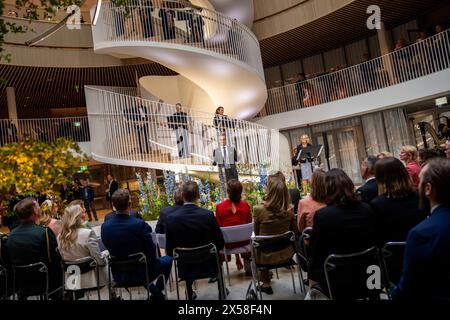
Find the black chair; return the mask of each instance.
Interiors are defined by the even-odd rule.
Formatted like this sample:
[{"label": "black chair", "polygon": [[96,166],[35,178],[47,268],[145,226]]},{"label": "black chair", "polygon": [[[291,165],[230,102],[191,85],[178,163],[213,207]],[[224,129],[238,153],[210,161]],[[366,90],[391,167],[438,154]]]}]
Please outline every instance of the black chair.
[{"label": "black chair", "polygon": [[[110,256],[108,260],[108,288],[110,301],[112,298],[112,288],[123,288],[130,294],[130,300],[132,300],[132,293],[130,288],[137,287],[144,287],[147,292],[147,299],[150,300],[150,286],[153,282],[157,282],[161,277],[164,285],[164,295],[165,293],[165,277],[161,274],[151,283],[148,272],[148,266],[147,259],[144,253],[140,252],[138,253],[132,254],[125,258],[121,258]],[[121,283],[121,282],[114,281],[114,285],[111,277],[113,272],[129,276],[133,279],[133,275],[140,274],[144,276],[144,277],[133,281]]]},{"label": "black chair", "polygon": [[[297,241],[294,232],[289,231],[280,235],[262,236],[256,236],[252,237],[252,270],[253,280],[255,283],[255,287],[258,288],[260,298],[262,301],[262,294],[260,282],[260,271],[267,270],[271,270],[281,268],[288,268],[291,273],[293,287],[294,293],[296,293],[296,289],[293,270],[297,264],[293,259],[285,263],[274,265],[257,264],[256,258],[259,252],[262,253],[270,253],[284,250],[291,247],[296,255],[298,251]],[[302,293],[306,292],[303,281],[303,276],[299,265],[298,267],[299,282]]]},{"label": "black chair", "polygon": [[303,230],[303,231],[299,238],[298,245],[298,249],[297,254],[298,262],[302,269],[306,272],[308,271],[308,262],[309,258],[306,243],[306,241],[310,239],[312,232],[312,227],[308,227]]},{"label": "black chair", "polygon": [[8,284],[7,286],[8,279],[8,275],[7,270],[4,266],[0,264],[0,300],[8,300]]},{"label": "black chair", "polygon": [[192,248],[175,248],[173,251],[173,258],[175,265],[177,299],[180,300],[179,289],[179,282],[183,281],[188,282],[194,282],[197,280],[216,277],[218,279],[219,297],[220,300],[226,299],[225,286],[222,267],[219,257],[219,253],[216,246],[212,243],[203,246]]},{"label": "black chair", "polygon": [[[380,294],[382,290],[383,277],[379,253],[377,247],[373,247],[360,252],[348,254],[332,254],[327,257],[324,263],[324,270],[327,288],[321,288],[329,293],[329,298],[333,300],[350,300],[365,299],[376,300],[380,299]],[[368,285],[368,279],[371,275],[368,271],[369,266],[376,266],[380,273],[380,288],[371,289]]]},{"label": "black chair", "polygon": [[31,296],[37,296],[41,299],[48,300],[50,295],[56,294],[59,290],[62,297],[64,286],[62,285],[57,287],[51,291],[50,290],[49,270],[46,264],[41,262],[31,264],[25,265],[12,265],[13,275],[13,299],[16,299],[16,297],[27,298]]},{"label": "black chair", "polygon": [[390,292],[392,288],[399,283],[401,277],[403,266],[403,262],[404,254],[406,246],[406,242],[389,242],[384,245],[381,251],[382,260],[383,264],[383,270],[386,290],[389,297],[391,297]]},{"label": "black chair", "polygon": [[[63,283],[66,283],[65,274],[76,274],[75,270],[78,269],[80,275],[87,273],[93,270],[95,271],[96,279],[96,287],[95,287],[98,296],[98,300],[101,300],[100,290],[99,275],[99,269],[98,265],[96,261],[93,257],[89,256],[88,257],[75,261],[61,261],[61,263],[63,274]],[[65,286],[65,292],[72,292],[73,300],[76,300],[76,292],[82,292],[89,291],[89,289],[70,289]]]}]

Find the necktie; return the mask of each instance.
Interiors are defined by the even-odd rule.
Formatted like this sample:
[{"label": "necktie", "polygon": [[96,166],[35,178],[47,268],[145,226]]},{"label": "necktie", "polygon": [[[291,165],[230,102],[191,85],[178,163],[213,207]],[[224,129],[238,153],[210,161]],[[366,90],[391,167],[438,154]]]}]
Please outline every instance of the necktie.
[{"label": "necktie", "polygon": [[224,145],[223,149],[224,159],[224,165],[227,169],[229,167],[228,162],[226,148]]}]

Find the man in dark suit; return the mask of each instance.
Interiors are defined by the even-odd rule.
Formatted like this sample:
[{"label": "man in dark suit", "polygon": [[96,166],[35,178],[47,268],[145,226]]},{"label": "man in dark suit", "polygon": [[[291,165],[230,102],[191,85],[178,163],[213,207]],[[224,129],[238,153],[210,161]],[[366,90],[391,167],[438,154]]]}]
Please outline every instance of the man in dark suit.
[{"label": "man in dark suit", "polygon": [[112,207],[112,201],[111,203],[112,195],[113,195],[115,191],[119,189],[119,184],[112,173],[107,175],[107,180],[109,184],[108,191],[107,189],[106,199],[111,205]]},{"label": "man in dark suit", "polygon": [[[57,249],[58,245],[54,234],[51,229],[42,227],[37,224],[40,218],[40,208],[37,202],[32,198],[26,198],[17,203],[14,208],[14,212],[19,220],[19,224],[10,232],[7,242],[7,255],[9,262],[13,265],[25,265],[42,262],[48,267],[49,279],[49,293],[62,286],[61,257]],[[33,282],[23,284],[33,288]],[[59,298],[56,292],[54,298]]]},{"label": "man in dark suit", "polygon": [[370,156],[364,160],[361,164],[361,173],[364,180],[365,178],[365,184],[358,188],[356,192],[360,195],[362,201],[366,203],[370,203],[374,198],[378,196],[378,189],[377,182],[375,178],[375,166],[378,158],[374,156]]},{"label": "man in dark suit", "polygon": [[[224,239],[220,228],[217,223],[213,213],[196,205],[200,197],[199,188],[196,182],[190,181],[183,185],[182,192],[184,203],[183,207],[170,214],[167,220],[166,231],[166,251],[168,255],[173,256],[173,250],[178,247],[187,248],[193,248],[213,243],[219,251],[224,248]],[[210,265],[205,263],[201,269],[183,268],[179,270],[181,277],[193,277],[198,276],[205,277],[211,277],[216,271],[216,261],[211,261]],[[192,289],[193,281],[186,281],[188,296],[190,300],[195,298],[195,294]]]},{"label": "man in dark suit", "polygon": [[450,300],[450,278],[449,274],[450,266],[450,169],[450,160],[444,159],[435,159],[425,166],[420,173],[420,182],[419,189],[422,208],[432,215],[410,231],[407,239],[402,276],[392,295],[393,299],[428,300]]},{"label": "man in dark suit", "polygon": [[169,206],[162,209],[161,209],[159,218],[156,225],[155,232],[161,234],[165,234],[166,230],[167,220],[170,214],[171,214],[183,206],[184,202],[182,194],[182,190],[181,186],[179,186],[175,188],[173,196],[174,204],[173,206]]},{"label": "man in dark suit", "polygon": [[89,187],[89,183],[88,179],[85,179],[81,181],[82,187],[79,192],[80,198],[80,199],[84,201],[84,204],[89,221],[92,221],[92,218],[91,211],[93,215],[96,222],[98,219],[96,211],[94,204],[94,200],[95,196],[93,188],[90,185]]},{"label": "man in dark suit", "polygon": [[[152,229],[145,221],[131,217],[129,213],[131,206],[130,195],[128,190],[124,189],[119,189],[113,194],[112,199],[113,204],[117,212],[104,222],[101,228],[101,238],[104,245],[111,255],[118,258],[125,258],[132,254],[142,252],[146,256],[150,281],[154,280],[159,274],[164,274],[166,281],[169,277],[172,264],[172,258],[165,256],[158,258],[156,255],[156,248],[152,238]],[[113,277],[115,282],[121,284],[140,282],[145,278],[145,269],[130,273],[121,273],[115,272],[112,268]],[[162,298],[163,282],[158,279],[157,287],[151,286],[149,289],[155,298]]]},{"label": "man in dark suit", "polygon": [[236,164],[238,160],[237,153],[236,149],[232,146],[227,145],[227,139],[225,134],[220,135],[220,147],[215,149],[213,152],[213,165],[219,167],[219,174],[221,177],[225,177],[225,183],[232,179],[238,180],[238,174]]},{"label": "man in dark suit", "polygon": [[135,129],[136,138],[139,146],[139,150],[141,154],[149,153],[150,149],[149,142],[149,117],[147,108],[143,104],[139,97],[136,97],[134,105],[131,109],[128,117],[132,122]]}]

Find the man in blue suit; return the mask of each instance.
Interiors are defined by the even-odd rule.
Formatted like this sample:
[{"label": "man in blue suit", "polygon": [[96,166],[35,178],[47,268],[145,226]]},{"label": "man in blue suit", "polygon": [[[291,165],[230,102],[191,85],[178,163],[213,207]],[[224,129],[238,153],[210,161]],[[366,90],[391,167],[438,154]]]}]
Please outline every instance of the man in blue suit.
[{"label": "man in blue suit", "polygon": [[359,188],[355,191],[361,196],[361,200],[366,203],[370,203],[374,198],[378,196],[378,189],[377,182],[375,178],[375,166],[378,160],[378,158],[374,156],[370,156],[364,160],[361,164],[361,173],[363,178],[366,182]]},{"label": "man in blue suit", "polygon": [[[131,205],[129,190],[123,189],[119,189],[112,195],[112,202],[116,210],[115,214],[110,216],[108,220],[104,222],[101,228],[101,236],[103,244],[112,256],[119,258],[125,258],[132,254],[141,252],[145,254],[147,260],[149,277],[151,281],[161,274],[164,274],[166,281],[169,277],[172,264],[172,258],[168,256],[164,256],[159,259],[156,255],[156,248],[152,238],[152,229],[145,221],[129,216]],[[112,270],[114,281],[119,284],[123,284],[141,282],[145,279],[145,269],[130,273],[119,273]],[[156,288],[152,285],[149,289],[156,299],[163,298],[162,293],[163,285],[162,281],[158,281]]]},{"label": "man in blue suit", "polygon": [[419,189],[422,209],[431,212],[431,216],[410,231],[407,240],[402,277],[392,295],[393,299],[450,300],[450,160],[444,159],[434,159],[421,170]]},{"label": "man in blue suit", "polygon": [[[200,197],[199,188],[196,182],[190,181],[183,185],[182,190],[184,205],[168,216],[166,227],[166,251],[168,255],[173,256],[173,249],[178,247],[185,248],[192,248],[202,246],[213,243],[219,252],[224,246],[224,239],[220,228],[217,223],[213,213],[196,205]],[[217,272],[217,262],[210,260],[212,262],[203,264],[201,268],[196,268],[180,267],[179,272],[180,279],[193,278],[202,278],[213,277]],[[195,294],[192,289],[193,281],[186,280],[186,285],[189,299],[195,299]]]}]

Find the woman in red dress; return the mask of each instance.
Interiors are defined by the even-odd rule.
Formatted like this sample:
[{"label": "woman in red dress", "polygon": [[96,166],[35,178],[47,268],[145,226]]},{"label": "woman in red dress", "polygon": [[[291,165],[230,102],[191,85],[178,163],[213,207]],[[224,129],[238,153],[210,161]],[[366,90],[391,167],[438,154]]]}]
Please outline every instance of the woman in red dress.
[{"label": "woman in red dress", "polygon": [[[242,184],[237,179],[230,179],[227,184],[227,190],[228,198],[216,206],[216,218],[217,222],[220,227],[227,227],[251,223],[252,221],[251,211],[249,205],[246,201],[241,200],[243,188]],[[234,243],[225,245],[227,249],[236,248],[249,244],[249,240],[244,242]],[[236,263],[238,270],[244,269],[240,256],[236,253]],[[250,254],[241,254],[242,258],[246,262],[250,256]],[[231,258],[228,255],[227,259],[229,262]]]}]

